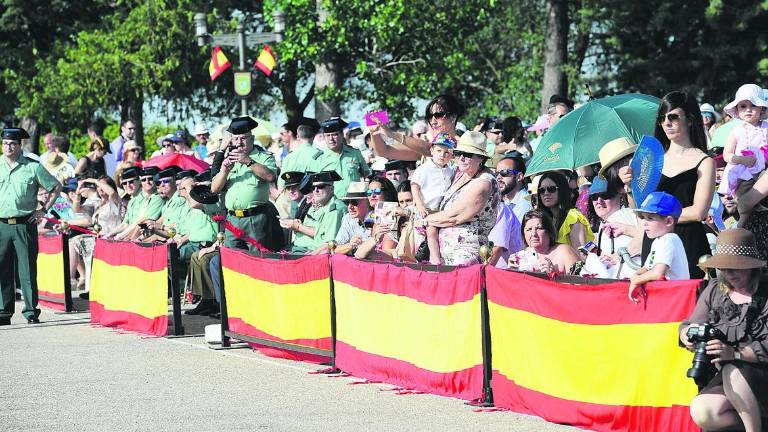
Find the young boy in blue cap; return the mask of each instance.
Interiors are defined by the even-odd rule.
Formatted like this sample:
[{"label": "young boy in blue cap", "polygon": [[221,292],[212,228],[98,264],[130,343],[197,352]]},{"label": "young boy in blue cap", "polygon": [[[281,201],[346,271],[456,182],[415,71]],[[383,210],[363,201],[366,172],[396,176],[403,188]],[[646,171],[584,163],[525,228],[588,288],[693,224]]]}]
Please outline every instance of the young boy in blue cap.
[{"label": "young boy in blue cap", "polygon": [[630,300],[637,303],[636,291],[645,283],[658,280],[682,280],[690,278],[686,254],[683,244],[679,237],[674,233],[675,225],[682,212],[682,206],[674,196],[664,192],[653,192],[648,195],[639,208],[635,210],[640,220],[640,224],[647,236],[653,240],[650,252],[643,265],[630,280],[629,295]]}]

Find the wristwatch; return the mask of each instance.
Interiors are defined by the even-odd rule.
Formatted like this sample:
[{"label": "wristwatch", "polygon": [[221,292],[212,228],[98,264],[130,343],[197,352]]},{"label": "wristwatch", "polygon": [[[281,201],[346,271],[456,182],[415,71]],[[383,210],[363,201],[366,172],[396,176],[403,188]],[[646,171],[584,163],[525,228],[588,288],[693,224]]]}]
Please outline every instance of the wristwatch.
[{"label": "wristwatch", "polygon": [[252,159],[251,158],[249,162],[245,164],[246,167],[250,167],[255,163],[257,163]]},{"label": "wristwatch", "polygon": [[741,359],[741,354],[738,347],[734,348],[734,355],[733,353],[734,360],[736,360],[740,361]]}]

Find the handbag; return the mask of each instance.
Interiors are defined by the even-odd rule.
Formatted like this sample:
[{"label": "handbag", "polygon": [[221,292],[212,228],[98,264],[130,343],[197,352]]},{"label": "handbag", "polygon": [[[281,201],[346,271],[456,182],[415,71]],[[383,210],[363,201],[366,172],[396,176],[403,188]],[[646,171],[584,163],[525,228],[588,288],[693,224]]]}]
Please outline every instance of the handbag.
[{"label": "handbag", "polygon": [[416,239],[414,221],[410,218],[403,226],[395,252],[396,257],[406,262],[417,262],[415,245]]}]

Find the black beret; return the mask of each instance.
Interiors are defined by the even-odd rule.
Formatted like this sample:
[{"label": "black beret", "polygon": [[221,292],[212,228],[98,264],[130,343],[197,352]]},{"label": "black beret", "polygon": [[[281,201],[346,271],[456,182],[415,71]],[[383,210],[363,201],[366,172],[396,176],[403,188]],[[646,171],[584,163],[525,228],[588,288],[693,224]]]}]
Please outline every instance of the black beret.
[{"label": "black beret", "polygon": [[338,181],[342,179],[340,175],[335,171],[322,171],[312,175],[312,183],[332,183]]},{"label": "black beret", "polygon": [[175,176],[176,180],[181,180],[185,178],[191,177],[195,177],[197,174],[197,172],[193,170],[182,170],[178,172],[177,172]]},{"label": "black beret", "polygon": [[343,130],[348,124],[338,117],[333,117],[323,121],[321,131],[324,133],[330,133],[343,131]]},{"label": "black beret", "polygon": [[570,108],[568,109],[573,109],[575,105],[573,101],[567,98],[557,94],[550,96],[549,104],[555,104],[559,103],[564,104]]},{"label": "black beret", "polygon": [[30,137],[26,130],[22,128],[4,128],[2,132],[2,139],[20,141],[23,139],[29,139]]},{"label": "black beret", "polygon": [[229,133],[236,135],[240,135],[250,133],[250,131],[258,126],[258,122],[249,116],[245,116],[241,117],[238,117],[232,120],[227,130]]},{"label": "black beret", "polygon": [[122,174],[121,175],[121,180],[127,180],[131,179],[136,178],[140,175],[141,175],[141,169],[137,167],[133,166],[132,166],[123,170]]},{"label": "black beret", "polygon": [[148,166],[150,167],[144,167],[141,172],[140,176],[153,176],[158,173],[159,173],[160,169],[158,167],[152,166]]},{"label": "black beret", "polygon": [[398,170],[403,170],[407,169],[408,165],[406,162],[397,160],[392,160],[385,163],[385,171]]},{"label": "black beret", "polygon": [[282,173],[280,177],[284,180],[286,187],[297,185],[299,185],[305,176],[305,172],[293,171],[289,171]]},{"label": "black beret", "polygon": [[210,186],[204,185],[195,185],[190,189],[189,194],[190,198],[199,203],[204,204],[216,204],[219,200],[219,194],[213,193],[210,188]]}]

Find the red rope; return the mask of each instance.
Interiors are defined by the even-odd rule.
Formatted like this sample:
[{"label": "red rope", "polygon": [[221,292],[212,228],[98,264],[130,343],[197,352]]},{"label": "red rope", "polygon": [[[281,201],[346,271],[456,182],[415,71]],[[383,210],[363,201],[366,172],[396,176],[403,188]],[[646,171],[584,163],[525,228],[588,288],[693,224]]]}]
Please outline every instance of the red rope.
[{"label": "red rope", "polygon": [[[78,226],[70,225],[69,224],[69,229],[84,233],[86,234],[97,235],[95,232],[86,229]],[[59,224],[59,226],[62,222],[63,221],[52,218],[46,217],[42,217],[46,220],[55,224]]]},{"label": "red rope", "polygon": [[244,230],[235,226],[227,220],[222,216],[215,216],[213,219],[218,222],[224,222],[224,226],[226,230],[230,231],[234,236],[250,244],[256,248],[263,253],[268,253],[273,252],[263,246],[256,240],[246,234]]}]

